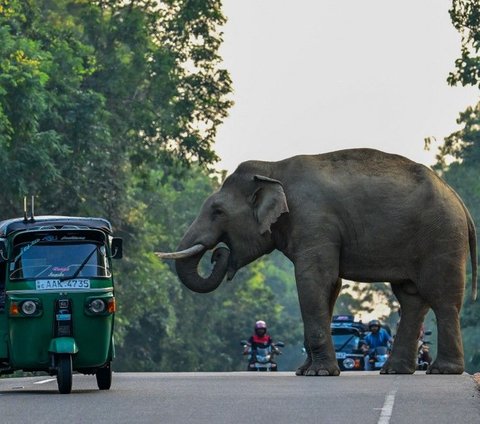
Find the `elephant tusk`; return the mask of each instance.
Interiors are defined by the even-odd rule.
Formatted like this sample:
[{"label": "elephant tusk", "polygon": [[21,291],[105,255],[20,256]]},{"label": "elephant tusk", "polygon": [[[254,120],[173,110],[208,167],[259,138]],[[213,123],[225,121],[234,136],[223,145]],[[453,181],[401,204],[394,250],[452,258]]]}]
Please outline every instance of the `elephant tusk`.
[{"label": "elephant tusk", "polygon": [[159,258],[164,259],[180,259],[190,257],[195,255],[205,250],[206,249],[204,245],[200,244],[197,244],[185,250],[174,252],[155,252],[155,253]]}]

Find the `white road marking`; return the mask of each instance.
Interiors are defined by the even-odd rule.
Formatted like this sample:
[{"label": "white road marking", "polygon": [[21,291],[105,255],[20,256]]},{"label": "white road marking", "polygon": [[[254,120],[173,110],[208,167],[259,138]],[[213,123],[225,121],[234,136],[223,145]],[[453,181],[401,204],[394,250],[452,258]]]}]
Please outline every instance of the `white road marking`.
[{"label": "white road marking", "polygon": [[381,413],[377,424],[388,424],[392,415],[393,408],[395,400],[396,389],[386,395],[384,403],[382,408],[381,409]]},{"label": "white road marking", "polygon": [[51,382],[56,380],[55,378],[52,378],[44,380],[34,382],[33,384],[43,384]]}]

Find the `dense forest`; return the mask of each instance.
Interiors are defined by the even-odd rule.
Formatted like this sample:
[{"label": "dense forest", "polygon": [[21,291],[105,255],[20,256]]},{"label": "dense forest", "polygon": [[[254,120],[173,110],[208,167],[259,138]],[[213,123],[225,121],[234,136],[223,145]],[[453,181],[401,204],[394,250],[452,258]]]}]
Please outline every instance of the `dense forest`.
[{"label": "dense forest", "polygon": [[[232,105],[233,83],[219,56],[224,18],[221,0],[0,0],[0,149],[3,177],[0,181],[0,220],[21,215],[23,195],[36,195],[38,213],[99,216],[109,219],[125,244],[125,258],[115,266],[119,310],[116,319],[117,370],[195,371],[238,370],[244,368],[239,340],[248,336],[256,319],[267,319],[272,335],[288,344],[282,363],[284,369],[292,369],[302,362],[302,328],[292,266],[281,254],[272,254],[241,270],[232,283],[226,283],[209,296],[188,292],[179,282],[169,263],[159,261],[153,252],[173,250],[197,212],[204,198],[220,185],[225,173],[216,168],[215,135]],[[440,147],[436,169],[462,196],[479,226],[480,218],[480,103],[459,115],[460,130],[446,138]],[[480,87],[480,6],[473,0],[453,0],[451,12],[452,22],[463,36],[460,56],[447,82]],[[397,321],[396,304],[389,288],[385,284],[368,285],[352,284],[338,299],[336,313],[369,313],[373,299],[390,303],[392,315],[384,318],[391,326]],[[478,305],[465,302],[462,320],[468,371],[480,370],[480,336],[475,326],[480,317]]]}]

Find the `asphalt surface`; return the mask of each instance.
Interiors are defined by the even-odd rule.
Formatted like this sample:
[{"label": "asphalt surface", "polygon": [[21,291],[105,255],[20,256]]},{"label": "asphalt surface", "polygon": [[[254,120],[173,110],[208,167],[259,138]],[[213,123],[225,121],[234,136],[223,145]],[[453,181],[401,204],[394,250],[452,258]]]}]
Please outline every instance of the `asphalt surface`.
[{"label": "asphalt surface", "polygon": [[326,424],[407,424],[480,423],[480,393],[470,375],[448,376],[428,376],[423,373],[400,376],[382,376],[375,372],[345,372],[339,377],[296,377],[292,372],[265,373],[114,373],[112,388],[108,391],[98,391],[94,376],[74,375],[72,394],[58,395],[56,380],[48,376],[24,378],[0,378],[0,424],[21,423],[109,423],[214,424],[218,423],[247,424],[317,423]]}]

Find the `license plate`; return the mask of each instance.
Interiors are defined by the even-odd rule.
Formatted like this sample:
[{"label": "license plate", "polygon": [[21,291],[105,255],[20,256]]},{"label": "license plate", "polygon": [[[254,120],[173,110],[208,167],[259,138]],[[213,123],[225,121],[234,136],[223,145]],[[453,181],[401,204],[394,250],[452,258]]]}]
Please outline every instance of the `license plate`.
[{"label": "license plate", "polygon": [[267,369],[271,368],[271,365],[270,364],[260,363],[255,363],[255,367],[261,369]]},{"label": "license plate", "polygon": [[346,354],[345,352],[336,352],[336,358],[339,359],[345,359],[347,355]]},{"label": "license plate", "polygon": [[86,289],[90,288],[90,279],[76,279],[63,281],[56,279],[50,279],[48,280],[36,280],[36,290],[44,290],[73,289]]}]

